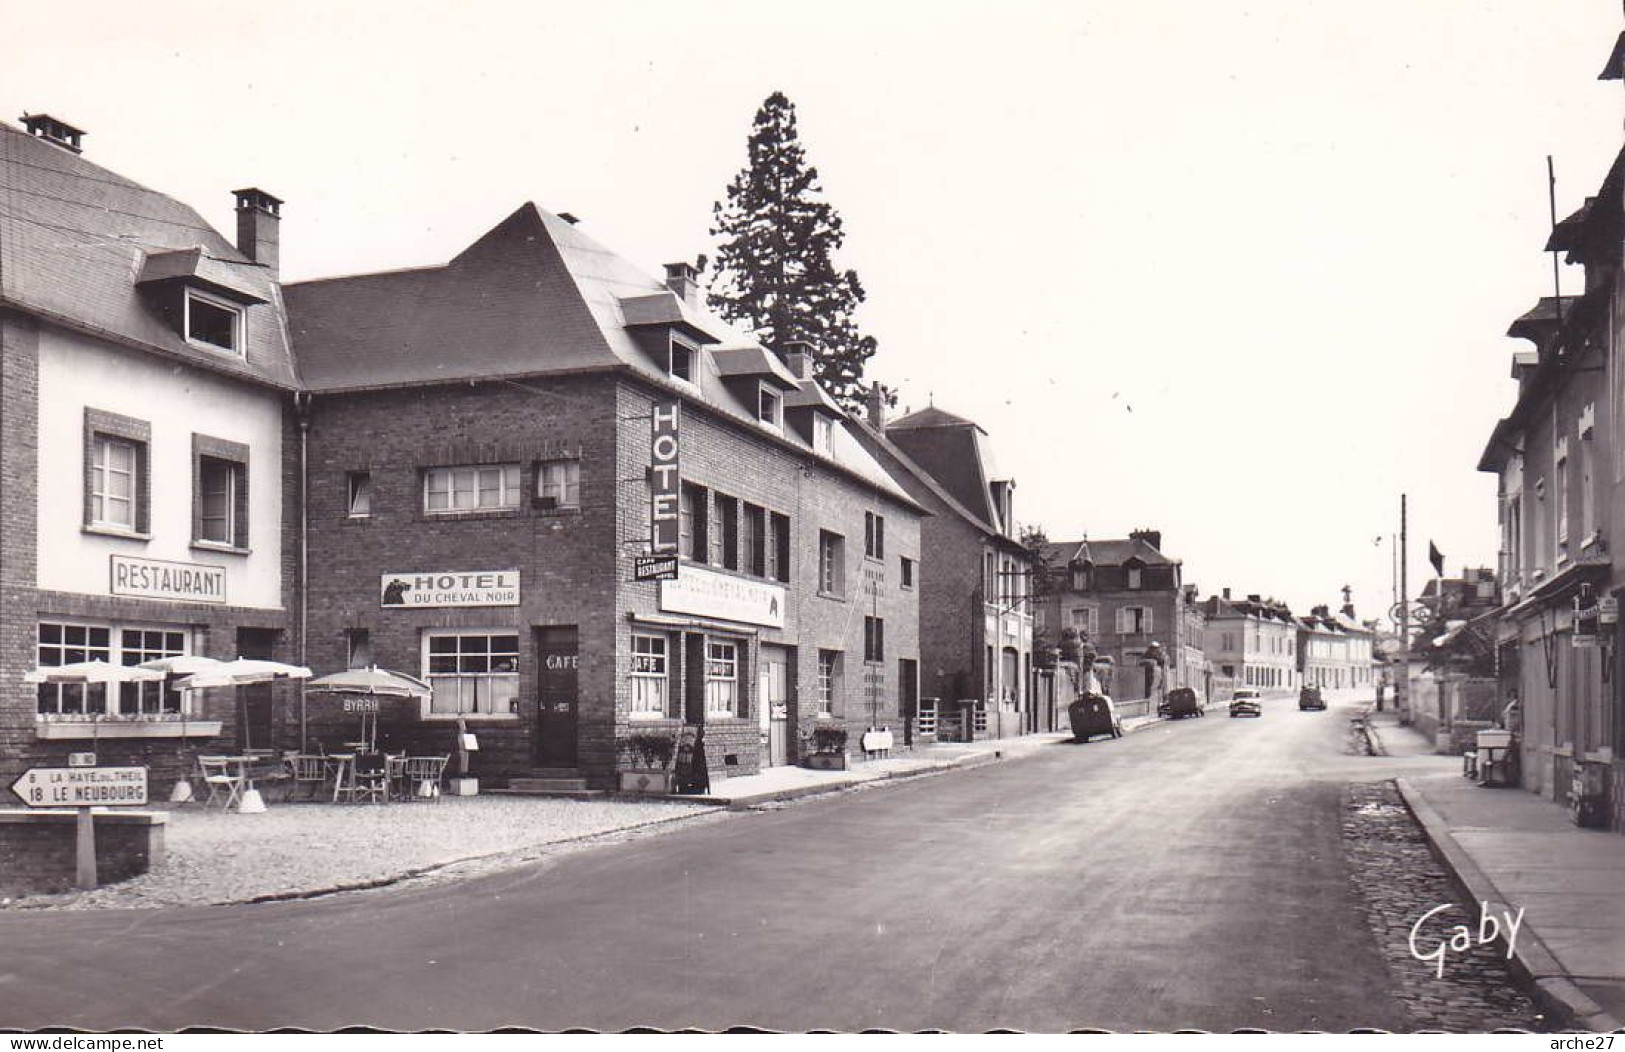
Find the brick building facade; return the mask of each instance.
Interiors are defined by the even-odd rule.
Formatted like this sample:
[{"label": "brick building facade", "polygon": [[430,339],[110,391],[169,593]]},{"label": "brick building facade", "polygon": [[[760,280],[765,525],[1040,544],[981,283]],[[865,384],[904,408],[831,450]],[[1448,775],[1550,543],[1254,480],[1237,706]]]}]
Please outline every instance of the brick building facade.
[{"label": "brick building facade", "polygon": [[[662,285],[586,238],[572,223],[527,204],[444,267],[288,285],[290,323],[310,397],[308,420],[310,658],[318,670],[374,663],[428,678],[434,698],[395,705],[380,718],[385,739],[418,752],[451,752],[458,719],[478,736],[473,773],[491,780],[575,770],[592,786],[610,786],[633,762],[633,737],[702,731],[712,778],[795,761],[813,727],[848,729],[850,753],[862,757],[864,731],[882,727],[904,743],[902,715],[918,693],[920,506],[852,437],[843,414],[809,378],[799,354],[780,360],[700,310],[691,272],[676,264]],[[651,551],[654,493],[671,481],[659,528],[674,544],[681,568],[677,581],[634,581],[635,559]],[[284,716],[317,738],[344,734],[354,719],[307,705]],[[667,478],[652,461],[655,420],[676,421],[680,468]]]},{"label": "brick building facade", "polygon": [[35,668],[93,659],[120,666],[176,655],[291,657],[294,647],[289,616],[291,566],[282,549],[286,525],[296,513],[286,493],[287,408],[297,384],[276,286],[278,200],[258,190],[238,190],[239,245],[225,240],[189,208],[90,162],[80,154],[83,132],[47,115],[33,115],[19,128],[0,123],[0,185],[22,210],[6,214],[0,244],[0,696],[0,785],[31,765],[63,766],[69,752],[95,751],[103,765],[146,764],[156,791],[191,768],[195,753],[271,744],[272,688],[182,693],[169,682],[119,685],[25,685],[23,675]]}]

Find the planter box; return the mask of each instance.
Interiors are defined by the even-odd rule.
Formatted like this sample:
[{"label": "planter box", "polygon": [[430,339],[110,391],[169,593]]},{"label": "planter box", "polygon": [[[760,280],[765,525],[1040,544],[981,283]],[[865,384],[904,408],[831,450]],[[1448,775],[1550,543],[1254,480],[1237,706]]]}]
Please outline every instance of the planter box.
[{"label": "planter box", "polygon": [[654,793],[669,794],[673,792],[675,773],[670,770],[641,769],[619,771],[620,787],[622,791],[641,793]]},{"label": "planter box", "polygon": [[472,796],[478,794],[478,779],[473,777],[460,778],[454,777],[447,780],[446,787],[446,794],[454,796]]},{"label": "planter box", "polygon": [[848,770],[848,755],[844,753],[809,753],[802,759],[802,766],[816,770]]}]

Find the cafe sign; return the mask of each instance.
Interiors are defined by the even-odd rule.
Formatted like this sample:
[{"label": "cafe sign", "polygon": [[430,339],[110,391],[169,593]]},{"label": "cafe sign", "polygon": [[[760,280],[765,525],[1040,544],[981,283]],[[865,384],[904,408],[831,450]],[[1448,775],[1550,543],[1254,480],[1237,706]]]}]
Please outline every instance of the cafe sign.
[{"label": "cafe sign", "polygon": [[136,598],[203,603],[226,603],[226,572],[225,567],[137,558],[114,554],[110,556],[110,595]]},{"label": "cafe sign", "polygon": [[779,628],[784,628],[785,590],[782,586],[716,572],[689,565],[682,565],[677,579],[662,581],[660,587],[660,607],[663,611],[696,615]]},{"label": "cafe sign", "polygon": [[520,571],[516,569],[504,570],[438,572],[400,572],[382,574],[380,581],[381,608],[390,609],[504,606],[518,606],[520,602]]}]

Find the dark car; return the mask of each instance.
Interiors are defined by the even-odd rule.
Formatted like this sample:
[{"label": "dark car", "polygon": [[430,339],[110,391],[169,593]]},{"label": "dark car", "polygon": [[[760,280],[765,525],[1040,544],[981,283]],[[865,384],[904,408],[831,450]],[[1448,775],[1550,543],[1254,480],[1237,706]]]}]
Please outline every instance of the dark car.
[{"label": "dark car", "polygon": [[1300,689],[1298,704],[1300,711],[1314,709],[1325,710],[1327,706],[1319,687],[1306,685]]},{"label": "dark car", "polygon": [[1165,718],[1180,718],[1188,716],[1205,716],[1205,705],[1192,688],[1180,687],[1169,691],[1167,695],[1158,705],[1158,716]]},{"label": "dark car", "polygon": [[1068,714],[1075,742],[1087,742],[1094,736],[1104,734],[1114,738],[1121,737],[1123,733],[1121,723],[1108,696],[1090,693],[1082,696],[1068,707]]}]

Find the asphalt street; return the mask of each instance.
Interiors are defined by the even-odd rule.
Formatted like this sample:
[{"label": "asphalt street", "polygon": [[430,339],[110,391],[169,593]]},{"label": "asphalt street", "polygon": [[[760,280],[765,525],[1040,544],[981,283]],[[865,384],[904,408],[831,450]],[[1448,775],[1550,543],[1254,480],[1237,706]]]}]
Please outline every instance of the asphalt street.
[{"label": "asphalt street", "polygon": [[1406,1016],[1358,902],[1339,834],[1343,785],[1438,768],[1434,758],[1359,757],[1346,751],[1349,706],[1300,714],[1293,701],[1267,701],[1261,719],[1230,720],[1215,706],[1207,717],[1156,725],[1121,740],[1047,746],[1032,757],[742,814],[652,839],[609,845],[466,882],[335,896],[311,901],[188,910],[0,912],[0,1026],[175,1029],[190,1026],[489,1030],[496,1027],[856,1029],[942,1030],[1403,1029]]}]

